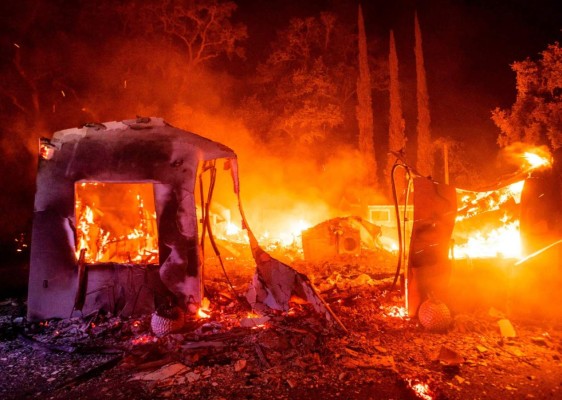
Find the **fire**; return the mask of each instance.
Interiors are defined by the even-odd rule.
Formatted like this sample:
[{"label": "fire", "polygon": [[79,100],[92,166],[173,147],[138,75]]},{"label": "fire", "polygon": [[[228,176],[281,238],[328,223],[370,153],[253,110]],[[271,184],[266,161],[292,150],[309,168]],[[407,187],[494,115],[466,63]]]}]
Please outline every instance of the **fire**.
[{"label": "fire", "polygon": [[211,317],[210,312],[211,312],[210,305],[210,300],[206,297],[204,297],[201,302],[200,306],[197,311],[197,317],[203,319],[207,319]]},{"label": "fire", "polygon": [[140,345],[152,343],[157,341],[157,338],[147,334],[145,334],[133,339],[132,339],[131,343],[135,346]]},{"label": "fire", "polygon": [[[549,158],[546,154],[537,154],[541,151],[539,149],[535,149],[534,152],[532,151],[525,152],[522,157],[525,161],[527,165],[528,169],[537,169],[543,167],[547,167],[551,165],[550,156]],[[540,152],[544,153],[544,151]]]},{"label": "fire", "polygon": [[[522,249],[519,226],[518,209],[525,180],[521,180],[497,190],[482,192],[471,192],[458,190],[460,197],[460,206],[458,210],[453,238],[455,243],[452,254],[455,258],[482,258],[499,257],[520,259],[522,255]],[[511,154],[522,161],[519,171],[527,173],[533,170],[551,166],[551,157],[547,150],[538,147],[524,150],[519,149],[511,150]]]},{"label": "fire", "polygon": [[500,257],[517,259],[521,257],[521,244],[518,215],[518,209],[524,184],[522,180],[494,191],[478,192],[458,191],[460,198],[460,205],[457,215],[455,229],[453,234],[454,244],[452,255],[456,258],[479,258]]},{"label": "fire", "polygon": [[279,233],[277,238],[281,245],[286,247],[294,244],[298,242],[297,239],[301,236],[303,231],[313,226],[308,222],[302,219],[288,221],[285,228]]},{"label": "fire", "polygon": [[384,311],[384,315],[388,317],[392,317],[396,318],[407,319],[409,318],[408,312],[406,308],[402,306],[391,306],[387,307],[382,307]]},{"label": "fire", "polygon": [[237,226],[231,222],[228,222],[226,225],[226,234],[229,235],[237,235],[240,233],[241,229]]},{"label": "fire", "polygon": [[479,231],[471,235],[465,244],[455,246],[453,255],[457,258],[491,258],[495,257],[512,258],[516,259],[521,258],[521,243],[519,225],[519,221],[512,221],[512,222],[488,232]]},{"label": "fire", "polygon": [[108,262],[145,264],[158,262],[158,247],[156,217],[152,188],[151,184],[112,184],[83,182],[76,185],[76,211],[77,243],[76,256],[79,257],[81,249],[86,249],[84,262],[91,263]]},{"label": "fire", "polygon": [[427,383],[415,382],[414,383],[412,379],[407,379],[407,382],[409,386],[419,398],[426,400],[433,400],[433,396],[429,386]]}]

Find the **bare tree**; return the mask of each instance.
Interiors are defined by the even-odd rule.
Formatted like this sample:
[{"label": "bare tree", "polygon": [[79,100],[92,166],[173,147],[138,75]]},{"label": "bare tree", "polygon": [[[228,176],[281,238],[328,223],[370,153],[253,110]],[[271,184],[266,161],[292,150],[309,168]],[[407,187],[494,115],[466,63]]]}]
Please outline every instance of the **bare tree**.
[{"label": "bare tree", "polygon": [[238,5],[231,1],[209,0],[144,0],[126,3],[120,10],[127,30],[136,34],[142,34],[152,40],[156,38],[162,39],[162,43],[168,43],[171,47],[180,48],[186,63],[186,68],[190,70],[224,54],[228,56],[243,56],[244,52],[240,44],[247,36],[247,28],[241,24],[232,24],[231,18]]},{"label": "bare tree", "polygon": [[418,114],[417,119],[417,169],[423,174],[428,175],[432,175],[433,171],[433,149],[431,141],[430,124],[429,98],[427,86],[422,46],[422,38],[417,13],[415,15],[415,51],[416,67],[417,89],[417,110]]}]

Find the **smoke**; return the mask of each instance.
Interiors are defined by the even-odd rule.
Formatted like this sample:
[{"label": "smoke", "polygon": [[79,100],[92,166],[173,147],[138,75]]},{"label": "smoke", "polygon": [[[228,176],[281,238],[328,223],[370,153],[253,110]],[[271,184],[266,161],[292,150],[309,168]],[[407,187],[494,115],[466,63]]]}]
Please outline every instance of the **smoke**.
[{"label": "smoke", "polygon": [[[272,236],[291,231],[296,223],[311,226],[333,217],[358,213],[361,201],[360,178],[366,171],[361,170],[357,151],[350,147],[343,145],[333,148],[323,162],[319,162],[315,153],[326,150],[312,147],[303,147],[291,142],[281,144],[287,148],[279,151],[279,143],[272,145],[265,144],[257,138],[246,128],[242,119],[235,116],[234,108],[223,102],[224,98],[209,91],[216,83],[212,74],[208,74],[205,97],[201,102],[176,104],[167,120],[174,126],[193,132],[231,147],[238,155],[242,203],[251,228],[259,235],[268,234]],[[214,199],[221,206],[230,209],[234,224],[240,222],[230,176],[227,171],[219,171]],[[229,87],[222,76],[219,81],[222,87]]]}]

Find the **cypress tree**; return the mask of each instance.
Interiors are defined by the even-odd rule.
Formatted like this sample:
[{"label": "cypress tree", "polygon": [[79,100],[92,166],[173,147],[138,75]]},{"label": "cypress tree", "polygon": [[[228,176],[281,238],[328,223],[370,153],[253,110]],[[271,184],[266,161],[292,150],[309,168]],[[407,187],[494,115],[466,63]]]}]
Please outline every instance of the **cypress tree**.
[{"label": "cypress tree", "polygon": [[429,98],[428,94],[422,47],[422,40],[418,17],[416,11],[415,18],[415,53],[416,67],[417,89],[417,157],[416,162],[418,171],[422,174],[427,175],[432,175],[433,171],[433,154],[431,141],[430,126]]}]

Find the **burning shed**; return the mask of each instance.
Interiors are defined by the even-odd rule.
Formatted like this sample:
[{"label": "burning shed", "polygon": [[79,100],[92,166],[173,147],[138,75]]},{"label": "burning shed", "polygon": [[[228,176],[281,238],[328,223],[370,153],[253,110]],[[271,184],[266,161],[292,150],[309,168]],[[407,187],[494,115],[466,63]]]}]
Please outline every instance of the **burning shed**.
[{"label": "burning shed", "polygon": [[51,140],[42,139],[38,169],[32,237],[28,303],[28,319],[33,320],[59,317],[68,318],[76,309],[86,313],[99,309],[128,314],[153,310],[155,294],[176,298],[182,307],[200,303],[202,296],[202,277],[195,195],[195,185],[198,174],[217,159],[236,160],[236,155],[230,148],[197,135],[171,126],[160,118],[139,118],[134,120],[87,125],[83,127],[56,132]]}]

